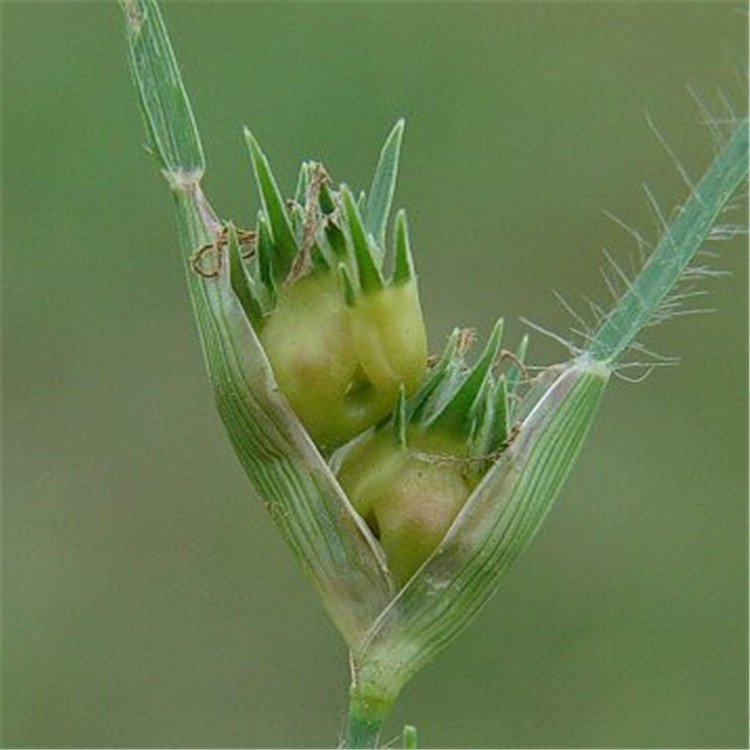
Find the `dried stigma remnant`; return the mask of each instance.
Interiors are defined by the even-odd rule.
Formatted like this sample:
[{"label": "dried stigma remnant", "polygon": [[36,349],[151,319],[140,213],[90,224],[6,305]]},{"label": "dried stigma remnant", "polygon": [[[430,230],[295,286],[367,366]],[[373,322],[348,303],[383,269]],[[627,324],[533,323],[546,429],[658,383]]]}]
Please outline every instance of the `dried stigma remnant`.
[{"label": "dried stigma remnant", "polygon": [[[229,244],[230,226],[224,225],[218,231],[214,242],[203,245],[194,252],[190,259],[190,268],[198,275],[204,278],[214,278],[218,276],[221,266],[223,253]],[[237,241],[242,250],[241,257],[246,260],[252,257],[255,253],[256,233],[250,230],[235,230]]]}]

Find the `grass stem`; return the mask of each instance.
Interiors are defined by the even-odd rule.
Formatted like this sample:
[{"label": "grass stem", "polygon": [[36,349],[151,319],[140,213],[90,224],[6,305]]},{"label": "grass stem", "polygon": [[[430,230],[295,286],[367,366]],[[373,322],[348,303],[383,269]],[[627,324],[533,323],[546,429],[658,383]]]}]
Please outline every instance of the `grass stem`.
[{"label": "grass stem", "polygon": [[367,694],[353,686],[351,692],[350,702],[346,719],[341,747],[352,750],[367,749],[377,748],[380,734],[383,724],[392,705],[392,700],[385,699]]}]

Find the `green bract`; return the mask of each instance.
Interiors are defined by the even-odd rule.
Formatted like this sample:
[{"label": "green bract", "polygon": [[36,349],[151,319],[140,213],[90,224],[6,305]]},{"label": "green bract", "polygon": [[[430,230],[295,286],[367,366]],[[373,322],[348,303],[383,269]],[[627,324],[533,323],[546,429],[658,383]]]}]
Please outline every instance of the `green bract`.
[{"label": "green bract", "polygon": [[368,199],[363,193],[357,202],[346,185],[335,191],[323,166],[312,162],[302,164],[295,200],[283,201],[267,160],[253,136],[245,131],[263,207],[258,219],[253,251],[247,263],[246,311],[253,322],[274,371],[279,387],[317,444],[328,450],[345,442],[390,414],[402,385],[408,394],[417,389],[426,368],[427,343],[404,212],[400,212],[395,223],[393,271],[389,280],[384,272],[385,235],[396,176],[404,122],[398,121],[384,145]]},{"label": "green bract", "polygon": [[378,723],[404,684],[462,631],[498,586],[499,579],[531,542],[557,497],[591,427],[611,372],[606,366],[583,357],[560,368],[541,380],[543,396],[532,395],[521,400],[518,408],[527,414],[505,447],[480,480],[433,551],[352,651],[353,672],[352,699],[353,727],[364,727]]}]

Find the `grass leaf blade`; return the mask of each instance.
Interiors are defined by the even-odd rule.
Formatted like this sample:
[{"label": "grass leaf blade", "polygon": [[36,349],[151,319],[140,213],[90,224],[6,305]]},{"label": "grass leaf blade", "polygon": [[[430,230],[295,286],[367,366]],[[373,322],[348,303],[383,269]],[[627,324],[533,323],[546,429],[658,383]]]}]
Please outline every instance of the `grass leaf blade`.
[{"label": "grass leaf blade", "polygon": [[736,127],[729,140],[719,153],[671,224],[665,230],[664,235],[636,278],[631,282],[613,310],[608,314],[594,336],[587,351],[589,357],[602,362],[614,362],[627,350],[638,334],[656,315],[660,306],[682,276],[708,236],[719,214],[740,185],[748,178],[748,120],[744,119]]},{"label": "grass leaf blade", "polygon": [[144,119],[153,151],[169,183],[198,183],[206,168],[202,145],[190,103],[182,81],[159,7],[155,0],[120,0],[125,13],[129,58]]}]

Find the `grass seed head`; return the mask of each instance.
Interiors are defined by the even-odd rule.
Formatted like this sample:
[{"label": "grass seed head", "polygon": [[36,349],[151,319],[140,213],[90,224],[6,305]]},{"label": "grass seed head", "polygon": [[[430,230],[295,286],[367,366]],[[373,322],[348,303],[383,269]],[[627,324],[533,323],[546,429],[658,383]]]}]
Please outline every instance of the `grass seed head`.
[{"label": "grass seed head", "polygon": [[408,395],[415,393],[427,368],[427,341],[404,212],[399,212],[394,229],[392,274],[385,273],[385,234],[395,182],[403,123],[398,122],[382,150],[369,196],[355,197],[346,184],[335,189],[322,165],[311,162],[303,163],[294,200],[284,202],[264,153],[251,133],[245,132],[262,203],[256,234],[256,251],[248,264],[249,285],[256,289],[254,306],[260,313],[251,316],[281,390],[315,442],[327,451],[341,445],[388,416],[402,387]]}]

